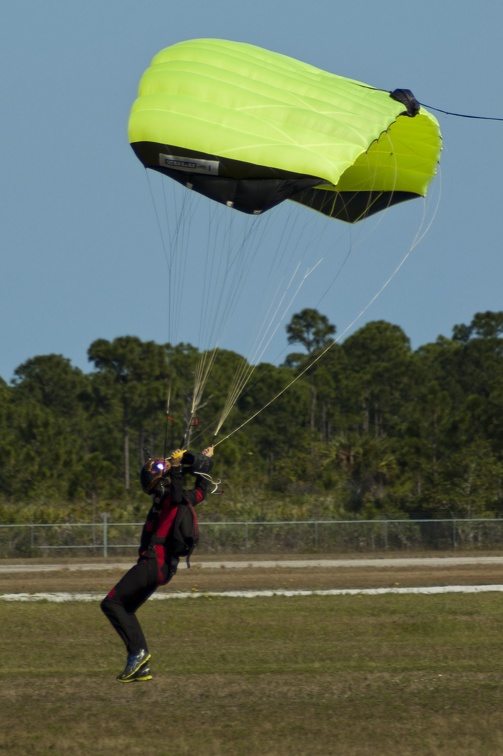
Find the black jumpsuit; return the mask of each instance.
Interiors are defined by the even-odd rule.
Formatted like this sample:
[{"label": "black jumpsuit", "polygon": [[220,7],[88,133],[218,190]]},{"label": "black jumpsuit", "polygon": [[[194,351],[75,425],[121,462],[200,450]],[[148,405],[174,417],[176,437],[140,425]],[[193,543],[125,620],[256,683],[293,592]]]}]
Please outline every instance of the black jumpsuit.
[{"label": "black jumpsuit", "polygon": [[121,579],[101,602],[101,608],[125,644],[128,654],[136,654],[142,649],[148,650],[147,643],[141,626],[136,616],[136,611],[155,591],[159,586],[167,584],[176,573],[180,557],[184,555],[188,558],[198,539],[198,530],[197,519],[193,507],[204,500],[208,484],[206,478],[196,475],[194,489],[184,490],[181,467],[172,467],[169,472],[171,483],[166,492],[154,494],[153,503],[147,517],[142,531],[138,562]]}]

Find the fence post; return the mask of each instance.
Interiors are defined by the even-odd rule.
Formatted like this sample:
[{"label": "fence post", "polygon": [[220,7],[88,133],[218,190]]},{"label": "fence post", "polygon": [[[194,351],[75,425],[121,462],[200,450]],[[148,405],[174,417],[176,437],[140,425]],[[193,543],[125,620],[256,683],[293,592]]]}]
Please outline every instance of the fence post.
[{"label": "fence post", "polygon": [[318,540],[319,542],[318,533],[318,521],[315,521],[314,524],[314,549],[317,550],[318,548]]},{"label": "fence post", "polygon": [[103,557],[106,558],[108,557],[108,518],[106,513],[102,514],[103,524]]}]

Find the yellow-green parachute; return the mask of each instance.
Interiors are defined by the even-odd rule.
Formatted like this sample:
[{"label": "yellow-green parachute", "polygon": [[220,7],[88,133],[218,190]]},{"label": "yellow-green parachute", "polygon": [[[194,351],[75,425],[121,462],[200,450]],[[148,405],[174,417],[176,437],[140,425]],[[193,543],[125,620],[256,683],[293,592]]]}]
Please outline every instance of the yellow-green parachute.
[{"label": "yellow-green parachute", "polygon": [[259,214],[290,198],[340,220],[355,222],[404,200],[425,196],[436,169],[442,145],[438,121],[417,102],[408,90],[383,91],[354,80],[329,73],[289,57],[246,44],[214,39],[200,39],[178,43],[159,52],[141,79],[138,97],[129,116],[129,139],[135,153],[145,167],[158,171],[212,199],[249,214]]}]

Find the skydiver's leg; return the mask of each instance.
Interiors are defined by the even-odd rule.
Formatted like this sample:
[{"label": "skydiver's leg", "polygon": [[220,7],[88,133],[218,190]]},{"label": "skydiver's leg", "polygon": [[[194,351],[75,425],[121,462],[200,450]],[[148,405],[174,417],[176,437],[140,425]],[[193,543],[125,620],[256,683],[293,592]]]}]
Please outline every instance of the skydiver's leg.
[{"label": "skydiver's leg", "polygon": [[158,571],[156,559],[146,559],[140,561],[129,570],[103,600],[100,605],[102,610],[125,644],[128,654],[137,654],[141,649],[148,650],[145,636],[136,615],[136,611],[153,593],[156,589],[158,584]]}]

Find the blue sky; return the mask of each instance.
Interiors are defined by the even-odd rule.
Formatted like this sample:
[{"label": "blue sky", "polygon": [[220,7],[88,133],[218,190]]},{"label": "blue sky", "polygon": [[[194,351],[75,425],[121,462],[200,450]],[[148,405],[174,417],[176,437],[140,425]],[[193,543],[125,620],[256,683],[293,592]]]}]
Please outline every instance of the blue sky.
[{"label": "blue sky", "polygon": [[[9,382],[17,366],[37,355],[59,353],[85,371],[92,369],[85,354],[93,340],[134,334],[143,340],[186,341],[204,349],[202,329],[212,317],[208,304],[202,310],[201,257],[210,253],[208,211],[196,201],[188,203],[193,220],[185,270],[179,277],[179,300],[171,298],[165,251],[153,206],[164,190],[148,178],[127,141],[127,121],[141,75],[157,51],[186,38],[217,37],[256,44],[384,89],[409,88],[423,104],[458,113],[502,117],[501,89],[503,6],[495,0],[425,0],[420,4],[397,0],[357,0],[344,4],[328,0],[256,0],[252,3],[224,0],[87,0],[86,4],[67,0],[10,0],[4,5],[0,33],[2,84],[1,258],[0,299],[1,334],[0,376]],[[301,272],[318,260],[321,264],[305,283],[260,358],[280,363],[288,351],[284,327],[291,313],[313,306],[328,317],[343,337],[370,321],[381,319],[401,326],[415,348],[452,333],[453,325],[470,322],[475,312],[502,310],[503,259],[500,236],[503,123],[438,115],[444,140],[440,171],[427,199],[392,209],[379,222],[369,221],[353,227],[302,213],[295,220],[295,248],[282,273],[288,278],[298,257]],[[269,314],[265,280],[281,292],[283,279],[264,274],[264,266],[286,242],[292,223],[292,208],[269,212],[256,255],[237,290],[239,305],[219,335],[220,346],[248,355],[256,324]],[[423,241],[407,256],[424,211],[433,222]],[[211,287],[216,299],[225,303],[230,292]],[[406,260],[377,298],[371,301],[406,256]],[[169,201],[176,213],[182,199],[178,193]],[[168,312],[179,301],[179,321]],[[233,233],[242,233],[237,219]]]}]

